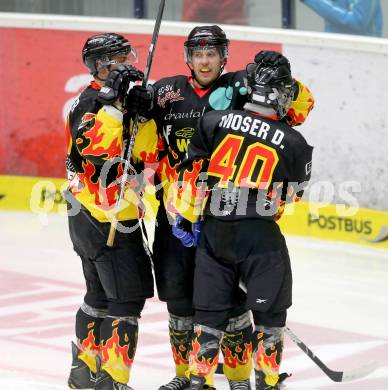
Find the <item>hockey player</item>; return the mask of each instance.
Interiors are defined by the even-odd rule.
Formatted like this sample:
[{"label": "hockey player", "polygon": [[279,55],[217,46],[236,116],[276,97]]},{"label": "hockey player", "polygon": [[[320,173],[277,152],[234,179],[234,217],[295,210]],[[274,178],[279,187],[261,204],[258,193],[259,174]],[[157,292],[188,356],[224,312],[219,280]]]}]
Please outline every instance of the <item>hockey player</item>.
[{"label": "hockey player", "polygon": [[[69,213],[69,230],[74,249],[81,259],[86,286],[84,301],[77,313],[75,329],[77,344],[72,344],[73,361],[68,382],[70,388],[79,389],[114,390],[132,390],[127,384],[136,349],[138,329],[138,320],[146,299],[153,296],[153,279],[150,260],[144,251],[141,233],[137,228],[141,199],[129,182],[125,190],[121,208],[117,217],[119,222],[114,248],[109,248],[105,245],[119,189],[120,178],[123,170],[121,156],[128,140],[131,100],[127,93],[130,83],[142,79],[144,74],[131,65],[137,55],[126,38],[119,34],[108,33],[91,36],[85,43],[82,53],[84,63],[93,76],[93,80],[77,99],[73,105],[67,119],[66,131],[68,147],[66,164],[70,181],[67,197]],[[141,165],[140,154],[144,163],[154,157],[156,145],[152,139],[140,131],[137,136],[133,152],[132,167],[137,167],[136,163]],[[137,106],[141,104],[137,96]]]},{"label": "hockey player", "polygon": [[[222,74],[227,61],[229,41],[224,32],[218,25],[194,27],[184,45],[185,59],[191,73],[189,77],[182,75],[163,78],[153,85],[154,93],[153,110],[146,115],[154,119],[145,124],[146,127],[156,126],[165,148],[160,151],[159,179],[163,184],[163,190],[159,194],[159,199],[163,200],[158,210],[153,249],[154,268],[159,300],[166,301],[169,314],[169,330],[171,347],[176,368],[176,375],[168,384],[161,386],[159,390],[183,390],[189,388],[189,382],[185,375],[188,365],[188,354],[193,325],[192,293],[195,249],[191,247],[185,248],[178,239],[165,233],[171,229],[165,207],[170,186],[177,180],[177,168],[184,157],[198,120],[208,111],[232,108],[242,108],[247,99],[247,91],[244,81],[246,74],[245,70]],[[242,306],[232,313],[227,335],[223,340],[224,370],[232,389],[236,386],[248,385],[251,368],[251,322],[248,314]],[[288,113],[287,119],[294,125],[302,123],[313,106],[313,99],[309,91],[300,82],[295,85],[299,92]],[[264,52],[257,55],[257,61],[265,61],[271,63],[283,62],[288,64],[288,60],[279,53],[271,52]],[[213,387],[213,378],[210,374],[207,378],[207,386]]]},{"label": "hockey player", "polygon": [[292,279],[290,261],[285,241],[276,222],[284,203],[293,201],[302,195],[304,186],[310,178],[312,149],[301,134],[282,121],[291,104],[294,84],[289,68],[285,65],[254,64],[247,65],[248,101],[242,110],[212,111],[203,116],[188,148],[188,155],[179,168],[179,181],[182,185],[174,203],[177,210],[189,216],[184,200],[191,199],[191,206],[196,204],[196,197],[202,198],[196,183],[206,171],[208,195],[204,211],[200,243],[196,253],[194,283],[195,328],[189,362],[191,389],[199,390],[204,388],[206,376],[215,370],[220,346],[225,335],[231,311],[241,303],[236,298],[240,282],[245,284],[247,291],[246,307],[252,311],[254,322],[252,342],[256,390],[276,390],[280,388],[279,368],[283,347],[283,336],[287,310],[291,304]]}]

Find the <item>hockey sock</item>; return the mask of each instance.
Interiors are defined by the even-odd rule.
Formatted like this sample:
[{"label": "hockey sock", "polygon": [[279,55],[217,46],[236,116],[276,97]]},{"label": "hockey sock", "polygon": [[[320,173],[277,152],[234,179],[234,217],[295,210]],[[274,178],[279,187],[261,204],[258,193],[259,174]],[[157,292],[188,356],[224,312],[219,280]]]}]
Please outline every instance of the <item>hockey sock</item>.
[{"label": "hockey sock", "polygon": [[97,370],[96,365],[96,357],[99,352],[100,334],[100,327],[102,322],[106,315],[106,311],[101,309],[96,309],[84,303],[78,311],[76,315],[76,329],[77,345],[79,350],[78,359],[82,360],[94,374]]},{"label": "hockey sock", "polygon": [[128,383],[131,368],[134,358],[136,350],[138,334],[138,321],[137,317],[119,317],[119,318],[107,316],[101,326],[100,338],[101,338],[100,346],[101,370],[105,371],[116,381],[124,384]]},{"label": "hockey sock", "polygon": [[224,365],[223,367],[225,376],[230,380],[235,381],[241,381],[249,379],[252,369],[252,326],[249,313],[248,312],[236,317],[230,319],[221,344],[221,349],[224,359]]},{"label": "hockey sock", "polygon": [[183,377],[188,368],[188,364],[189,352],[191,340],[193,333],[193,317],[186,317],[176,316],[170,313],[169,318],[169,333],[170,341],[173,357],[175,364],[176,376]]},{"label": "hockey sock", "polygon": [[253,335],[253,358],[256,378],[256,382],[264,382],[263,385],[270,386],[276,386],[279,380],[279,368],[282,357],[284,338],[284,327],[268,327],[256,325]]},{"label": "hockey sock", "polygon": [[205,377],[206,381],[206,385],[210,387],[214,386],[214,374],[218,364],[218,357],[221,340],[224,332],[199,324],[195,324],[191,348],[189,355],[189,366],[187,374],[189,377],[196,376]]}]

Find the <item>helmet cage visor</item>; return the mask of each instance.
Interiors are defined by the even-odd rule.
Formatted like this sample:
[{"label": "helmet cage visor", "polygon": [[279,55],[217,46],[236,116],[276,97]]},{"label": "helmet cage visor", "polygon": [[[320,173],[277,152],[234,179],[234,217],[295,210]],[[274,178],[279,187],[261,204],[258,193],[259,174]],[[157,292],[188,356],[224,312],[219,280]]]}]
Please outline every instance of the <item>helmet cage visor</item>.
[{"label": "helmet cage visor", "polygon": [[259,64],[253,63],[246,66],[247,76],[247,86],[249,98],[252,103],[261,105],[272,108],[275,110],[280,119],[284,117],[288,111],[293,99],[294,85],[292,78],[285,76],[274,79],[273,67],[263,67]]},{"label": "helmet cage visor", "polygon": [[115,64],[122,64],[126,63],[127,64],[132,65],[138,62],[138,58],[136,49],[128,45],[128,47],[124,49],[112,52],[96,58],[96,69],[98,70],[104,67]]}]

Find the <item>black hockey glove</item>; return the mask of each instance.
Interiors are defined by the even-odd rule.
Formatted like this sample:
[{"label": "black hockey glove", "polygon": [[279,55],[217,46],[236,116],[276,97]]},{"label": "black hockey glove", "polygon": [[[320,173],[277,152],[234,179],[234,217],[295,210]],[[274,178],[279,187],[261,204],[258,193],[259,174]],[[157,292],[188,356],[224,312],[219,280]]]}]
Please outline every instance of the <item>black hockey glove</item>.
[{"label": "black hockey glove", "polygon": [[262,63],[263,65],[272,66],[281,66],[285,65],[291,73],[291,69],[290,64],[288,59],[280,53],[275,51],[267,51],[263,50],[261,51],[255,55],[254,61],[259,64]]},{"label": "black hockey glove", "polygon": [[152,86],[142,87],[144,86],[135,85],[129,92],[127,96],[125,109],[129,112],[141,115],[143,116],[147,116],[147,112],[151,110],[153,105],[153,101],[154,93]]},{"label": "black hockey glove", "polygon": [[118,100],[122,103],[124,103],[129,85],[130,82],[139,81],[143,79],[144,75],[141,71],[129,65],[121,65],[116,69],[112,70],[109,74],[104,86],[100,90],[97,97],[100,102],[105,105],[110,105],[114,103]]}]

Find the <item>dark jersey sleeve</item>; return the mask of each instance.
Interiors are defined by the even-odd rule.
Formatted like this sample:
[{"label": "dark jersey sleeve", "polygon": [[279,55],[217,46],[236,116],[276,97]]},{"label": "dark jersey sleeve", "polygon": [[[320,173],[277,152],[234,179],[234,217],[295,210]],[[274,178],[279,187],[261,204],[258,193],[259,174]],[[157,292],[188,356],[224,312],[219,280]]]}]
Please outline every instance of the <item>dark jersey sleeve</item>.
[{"label": "dark jersey sleeve", "polygon": [[80,139],[85,131],[93,126],[95,122],[95,118],[96,114],[101,107],[101,105],[94,98],[92,94],[86,92],[80,96],[78,101],[74,104],[69,114],[69,123],[72,139],[74,143],[77,147],[78,151],[81,152],[80,147],[77,145],[82,143],[80,141],[77,143],[77,139]]},{"label": "dark jersey sleeve", "polygon": [[302,149],[297,155],[294,161],[293,168],[293,175],[289,184],[293,187],[293,197],[298,199],[302,197],[304,190],[308,183],[311,177],[312,167],[312,154],[313,148],[304,141],[301,148]]},{"label": "dark jersey sleeve", "polygon": [[112,106],[102,106],[96,99],[97,91],[91,90],[81,94],[79,102],[72,110],[69,115],[69,125],[73,143],[82,157],[96,165],[103,165],[105,161],[113,159],[121,155],[123,146],[123,113]]}]

